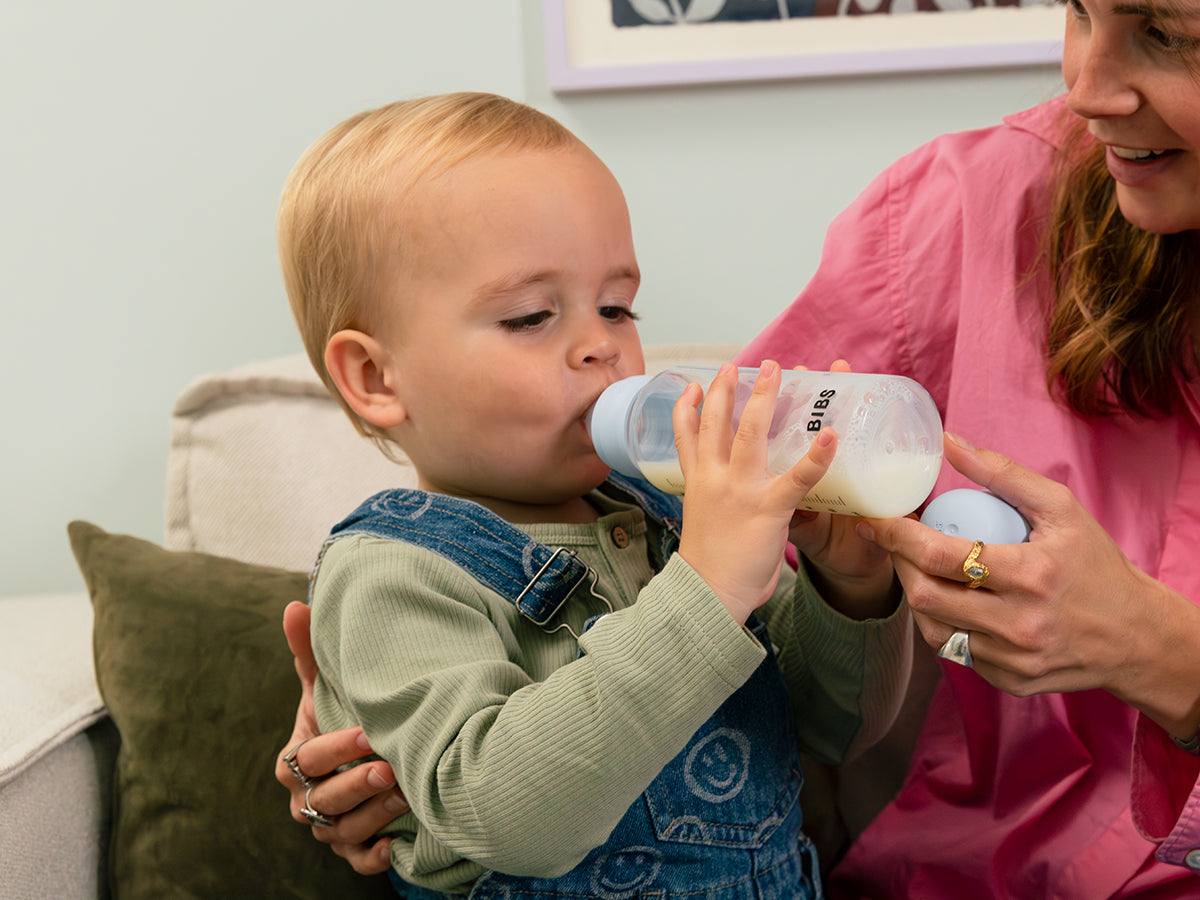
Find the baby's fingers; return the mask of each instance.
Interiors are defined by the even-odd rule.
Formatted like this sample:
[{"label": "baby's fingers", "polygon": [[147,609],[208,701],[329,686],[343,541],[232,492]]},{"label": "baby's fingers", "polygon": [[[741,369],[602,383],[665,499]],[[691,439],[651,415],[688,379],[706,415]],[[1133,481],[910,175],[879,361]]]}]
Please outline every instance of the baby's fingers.
[{"label": "baby's fingers", "polygon": [[705,394],[700,414],[698,437],[700,452],[711,454],[713,459],[728,460],[733,436],[733,416],[735,404],[735,393],[739,377],[737,368],[731,364],[723,364]]},{"label": "baby's fingers", "polygon": [[689,384],[674,405],[672,415],[675,445],[682,473],[686,480],[694,465],[698,451],[698,435],[700,424],[699,408],[704,398],[703,390],[696,384]]},{"label": "baby's fingers", "polygon": [[780,480],[793,496],[792,506],[798,506],[811,489],[822,479],[829,469],[835,456],[837,447],[837,434],[832,428],[822,428],[812,442],[807,452]]},{"label": "baby's fingers", "polygon": [[780,365],[771,360],[764,360],[761,365],[750,396],[744,406],[732,443],[730,461],[742,468],[747,473],[757,473],[763,471],[767,464],[767,441],[779,394],[781,379]]}]

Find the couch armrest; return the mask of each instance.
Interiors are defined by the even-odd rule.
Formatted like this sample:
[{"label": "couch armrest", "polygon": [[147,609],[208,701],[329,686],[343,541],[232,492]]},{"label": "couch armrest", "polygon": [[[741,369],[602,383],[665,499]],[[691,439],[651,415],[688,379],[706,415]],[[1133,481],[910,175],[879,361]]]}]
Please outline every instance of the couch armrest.
[{"label": "couch armrest", "polygon": [[103,717],[105,712],[95,681],[92,652],[92,609],[86,592],[70,594],[22,596],[0,598],[0,620],[6,624],[0,631],[0,788],[19,777],[28,767]]},{"label": "couch armrest", "polygon": [[104,849],[108,831],[111,773],[115,750],[112,734],[104,729],[105,711],[95,683],[92,650],[92,609],[86,592],[67,594],[0,597],[0,746],[0,848],[0,881],[7,896],[98,897],[108,893],[103,881]]}]

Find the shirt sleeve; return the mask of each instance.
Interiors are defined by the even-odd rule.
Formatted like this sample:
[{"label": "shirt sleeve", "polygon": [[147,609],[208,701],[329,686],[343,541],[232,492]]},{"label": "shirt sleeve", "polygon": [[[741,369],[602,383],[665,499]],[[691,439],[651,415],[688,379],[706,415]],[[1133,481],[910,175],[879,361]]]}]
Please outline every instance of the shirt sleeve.
[{"label": "shirt sleeve", "polygon": [[1135,825],[1146,839],[1159,845],[1155,855],[1162,862],[1186,867],[1200,875],[1200,757],[1186,752],[1177,747],[1163,729],[1139,714],[1134,736],[1131,803]]},{"label": "shirt sleeve", "polygon": [[581,637],[579,658],[572,640],[569,656],[542,681],[532,678],[522,657],[552,643],[531,623],[511,620],[508,604],[436,554],[395,542],[350,537],[352,552],[327,552],[314,602],[313,635],[323,684],[318,691],[318,713],[324,728],[343,724],[328,720],[331,705],[362,725],[376,753],[391,764],[416,816],[405,846],[404,872],[420,883],[449,889],[480,873],[463,868],[463,861],[515,874],[552,878],[569,870],[608,835],[628,808],[705,720],[754,672],[766,652],[754,636],[735,622],[701,578],[676,556],[642,591],[636,604],[605,616]]},{"label": "shirt sleeve", "polygon": [[832,608],[817,594],[802,565],[793,585],[789,577],[761,614],[778,649],[780,667],[787,684],[801,747],[819,760],[833,765],[849,760],[880,739],[894,722],[904,698],[912,663],[911,612],[903,601],[887,619],[852,620]]}]

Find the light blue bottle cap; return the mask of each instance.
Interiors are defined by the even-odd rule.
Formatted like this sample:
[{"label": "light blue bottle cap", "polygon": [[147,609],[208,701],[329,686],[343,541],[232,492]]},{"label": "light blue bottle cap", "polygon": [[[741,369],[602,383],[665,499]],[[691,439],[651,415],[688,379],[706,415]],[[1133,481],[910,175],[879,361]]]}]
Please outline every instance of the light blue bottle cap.
[{"label": "light blue bottle cap", "polygon": [[629,414],[632,406],[642,388],[652,379],[651,374],[627,377],[612,384],[603,392],[586,415],[585,424],[597,454],[604,463],[622,475],[635,478],[643,477],[632,455],[628,437]]},{"label": "light blue bottle cap", "polygon": [[1017,544],[1027,541],[1031,530],[1028,522],[1019,511],[993,494],[978,489],[955,489],[942,494],[929,503],[921,517],[920,522],[946,534],[981,541],[987,544]]}]

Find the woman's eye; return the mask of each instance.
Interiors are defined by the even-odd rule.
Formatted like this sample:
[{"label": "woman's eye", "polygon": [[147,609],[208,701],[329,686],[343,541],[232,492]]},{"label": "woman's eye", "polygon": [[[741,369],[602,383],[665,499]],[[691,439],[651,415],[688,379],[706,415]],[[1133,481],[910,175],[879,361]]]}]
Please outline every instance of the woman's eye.
[{"label": "woman's eye", "polygon": [[1184,54],[1194,52],[1197,48],[1197,40],[1189,36],[1171,33],[1166,31],[1151,22],[1146,28],[1146,33],[1148,37],[1161,47],[1173,53]]},{"label": "woman's eye", "polygon": [[499,324],[501,328],[514,332],[520,332],[532,330],[539,326],[550,318],[551,312],[547,310],[503,320]]},{"label": "woman's eye", "polygon": [[599,309],[600,315],[605,318],[616,321],[623,319],[627,319],[631,321],[636,321],[640,318],[637,313],[626,307],[620,306],[604,306]]}]

